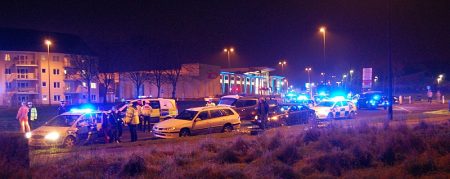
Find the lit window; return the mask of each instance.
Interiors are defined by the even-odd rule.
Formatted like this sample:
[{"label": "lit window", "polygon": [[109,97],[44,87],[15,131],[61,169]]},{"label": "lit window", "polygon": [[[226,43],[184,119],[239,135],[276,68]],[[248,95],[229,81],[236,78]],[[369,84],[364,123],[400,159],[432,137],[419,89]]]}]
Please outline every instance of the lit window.
[{"label": "lit window", "polygon": [[47,100],[47,95],[42,95],[42,100]]},{"label": "lit window", "polygon": [[10,61],[10,54],[5,54],[5,61]]},{"label": "lit window", "polygon": [[86,83],[84,82],[82,82],[82,86],[85,87],[86,87]]},{"label": "lit window", "polygon": [[96,83],[91,83],[91,87],[92,89],[96,89]]},{"label": "lit window", "polygon": [[64,74],[67,74],[67,70],[64,70]]}]

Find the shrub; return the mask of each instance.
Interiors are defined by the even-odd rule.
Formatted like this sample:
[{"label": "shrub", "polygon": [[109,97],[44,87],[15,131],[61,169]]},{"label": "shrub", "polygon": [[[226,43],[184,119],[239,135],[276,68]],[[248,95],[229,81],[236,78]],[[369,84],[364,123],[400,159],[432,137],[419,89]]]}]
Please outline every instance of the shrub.
[{"label": "shrub", "polygon": [[310,130],[308,130],[305,134],[303,138],[303,141],[306,145],[312,142],[314,142],[318,140],[320,136],[320,132],[318,130],[314,129]]},{"label": "shrub", "polygon": [[361,149],[361,147],[357,146],[355,146],[352,151],[352,152],[354,159],[353,164],[354,168],[367,168],[371,166],[372,165],[373,157],[373,156],[369,151]]},{"label": "shrub", "polygon": [[436,166],[432,159],[424,156],[419,156],[418,158],[414,157],[413,159],[405,161],[405,168],[408,173],[414,176],[421,176],[429,173],[436,170]]},{"label": "shrub", "polygon": [[297,148],[292,144],[288,144],[286,145],[275,153],[276,158],[282,162],[286,164],[291,165],[301,158],[297,151]]},{"label": "shrub", "polygon": [[381,155],[380,160],[381,158],[381,160],[385,165],[389,165],[390,166],[394,165],[394,164],[396,160],[396,156],[394,151],[392,147],[389,147],[385,149]]},{"label": "shrub", "polygon": [[280,133],[281,132],[277,132],[271,139],[268,145],[268,150],[273,150],[281,146],[282,141],[283,137]]},{"label": "shrub", "polygon": [[124,167],[122,171],[122,175],[125,176],[136,176],[141,174],[146,171],[146,164],[144,159],[134,154],[130,157],[130,159]]},{"label": "shrub", "polygon": [[312,163],[313,167],[319,171],[323,172],[327,172],[333,175],[334,176],[341,176],[343,172],[343,170],[350,169],[351,167],[351,163],[352,159],[351,155],[341,152],[336,153],[326,154],[317,158],[313,159]]},{"label": "shrub", "polygon": [[206,151],[215,153],[218,152],[218,148],[217,144],[209,140],[205,140],[207,141],[203,141],[200,145],[201,152],[202,151]]},{"label": "shrub", "polygon": [[247,152],[250,148],[250,144],[249,142],[244,140],[240,137],[235,141],[235,142],[230,149],[241,154],[246,154]]},{"label": "shrub", "polygon": [[236,163],[240,161],[237,153],[231,149],[229,148],[228,148],[221,151],[217,154],[217,160],[221,163]]}]

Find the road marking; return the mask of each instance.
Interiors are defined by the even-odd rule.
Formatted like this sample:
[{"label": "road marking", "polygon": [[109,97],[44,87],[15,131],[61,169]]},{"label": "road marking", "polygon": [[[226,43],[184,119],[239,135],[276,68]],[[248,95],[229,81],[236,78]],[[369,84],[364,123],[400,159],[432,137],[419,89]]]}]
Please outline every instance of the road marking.
[{"label": "road marking", "polygon": [[404,108],[402,107],[396,106],[393,108],[395,108],[409,112],[413,112],[412,111]]},{"label": "road marking", "polygon": [[447,110],[438,110],[434,111],[430,111],[426,112],[423,113],[430,114],[435,114],[446,115],[450,115],[450,112]]}]

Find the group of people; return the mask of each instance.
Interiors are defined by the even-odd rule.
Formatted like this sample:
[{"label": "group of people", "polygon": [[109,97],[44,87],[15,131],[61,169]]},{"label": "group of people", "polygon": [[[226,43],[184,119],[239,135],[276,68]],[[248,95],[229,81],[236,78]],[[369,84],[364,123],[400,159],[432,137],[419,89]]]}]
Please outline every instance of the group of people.
[{"label": "group of people", "polygon": [[22,102],[20,107],[16,116],[16,118],[19,122],[20,126],[20,131],[23,133],[30,132],[31,130],[29,123],[29,120],[34,121],[38,120],[37,119],[37,110],[35,106],[31,102],[25,103],[27,102]]},{"label": "group of people", "polygon": [[151,123],[154,122],[159,122],[159,117],[157,118],[153,118],[151,117],[152,111],[153,110],[149,103],[146,103],[146,101],[132,101],[134,102],[130,103],[128,107],[125,115],[124,120],[125,125],[128,125],[131,137],[131,142],[135,142],[138,138],[137,133],[137,128],[138,128],[144,132],[151,132]]}]

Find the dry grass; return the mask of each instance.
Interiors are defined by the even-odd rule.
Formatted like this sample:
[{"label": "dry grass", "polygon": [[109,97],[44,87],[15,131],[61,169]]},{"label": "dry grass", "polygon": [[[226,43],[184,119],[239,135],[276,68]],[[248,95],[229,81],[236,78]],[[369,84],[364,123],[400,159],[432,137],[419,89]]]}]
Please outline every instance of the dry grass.
[{"label": "dry grass", "polygon": [[382,129],[369,126],[363,123],[356,127],[343,129],[338,127],[332,127],[325,129],[314,129],[299,133],[300,127],[285,127],[267,132],[261,136],[231,135],[226,137],[206,136],[197,136],[186,141],[178,140],[174,142],[164,142],[124,148],[111,148],[107,150],[82,150],[66,153],[51,155],[34,155],[31,167],[32,175],[37,178],[241,178],[333,178],[337,177],[350,178],[407,178],[416,177],[445,178],[450,176],[450,124],[433,125],[422,123],[413,129],[403,125]]}]

